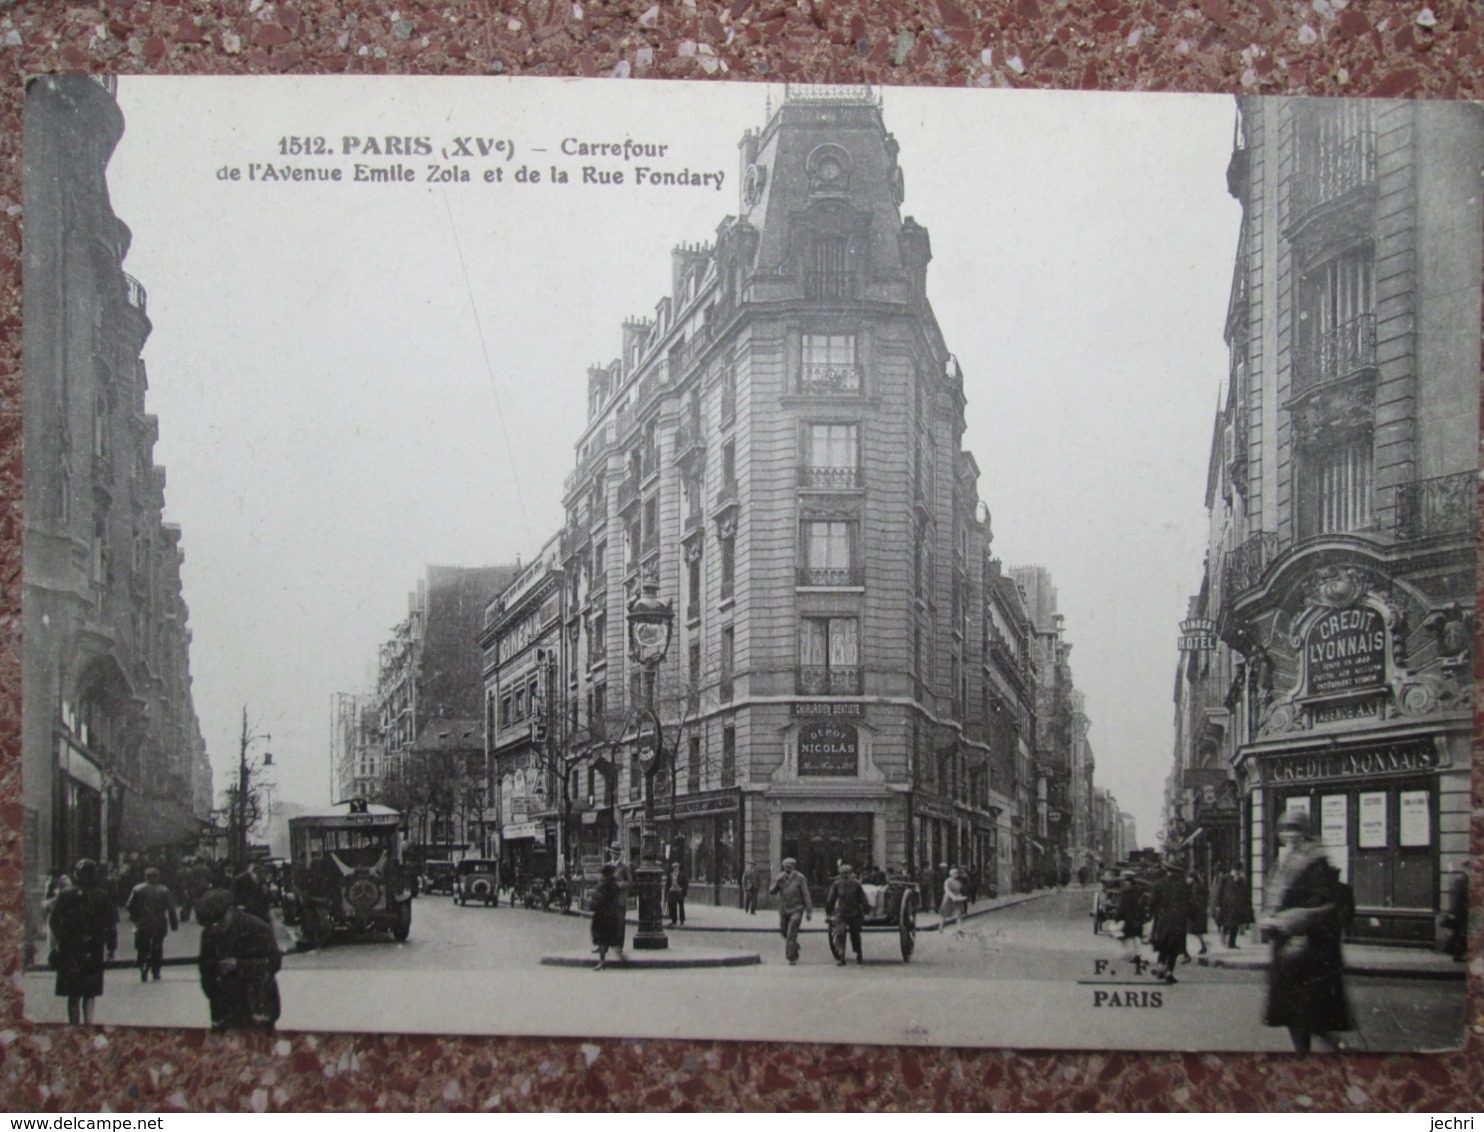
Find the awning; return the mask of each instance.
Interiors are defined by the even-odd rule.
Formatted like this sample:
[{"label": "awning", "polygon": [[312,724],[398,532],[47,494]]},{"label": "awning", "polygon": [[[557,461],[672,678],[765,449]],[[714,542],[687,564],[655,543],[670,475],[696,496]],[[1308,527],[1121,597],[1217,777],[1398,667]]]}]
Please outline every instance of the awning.
[{"label": "awning", "polygon": [[501,833],[503,840],[507,842],[516,840],[544,838],[545,821],[513,823],[505,825]]},{"label": "awning", "polygon": [[195,846],[210,824],[187,811],[177,800],[166,798],[153,798],[128,792],[123,799],[119,838],[121,851],[127,851],[169,846]]}]

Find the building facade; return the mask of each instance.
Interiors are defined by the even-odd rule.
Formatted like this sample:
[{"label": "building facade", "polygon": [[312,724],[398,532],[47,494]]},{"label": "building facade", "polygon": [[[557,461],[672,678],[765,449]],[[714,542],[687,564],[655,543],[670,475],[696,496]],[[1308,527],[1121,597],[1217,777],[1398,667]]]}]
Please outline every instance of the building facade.
[{"label": "building facade", "polygon": [[[674,249],[672,289],[649,317],[624,324],[620,357],[588,372],[589,418],[566,489],[567,522],[559,543],[563,630],[554,644],[566,774],[582,786],[608,779],[612,793],[578,789],[578,797],[608,797],[614,838],[637,859],[650,751],[660,749],[653,808],[666,851],[688,871],[693,899],[736,900],[741,869],[794,857],[812,884],[823,887],[839,863],[919,873],[947,862],[973,871],[983,892],[1027,883],[1038,704],[1034,618],[992,554],[989,517],[978,496],[978,467],[963,447],[965,382],[927,303],[928,232],[900,211],[906,188],[896,145],[869,90],[793,88],[762,130],[742,138],[739,213],[721,222],[714,244]],[[626,615],[646,578],[675,612],[667,653],[650,683],[626,646]],[[525,606],[510,594],[485,639],[494,649]]]},{"label": "building facade", "polygon": [[52,868],[70,869],[83,856],[114,861],[130,851],[195,848],[212,808],[211,770],[193,703],[189,662],[188,612],[181,590],[181,531],[163,520],[165,473],[152,460],[159,422],[146,411],[147,373],[140,352],[151,329],[143,286],[121,269],[131,234],[110,209],[105,168],[125,126],[109,80],[50,75],[30,83],[26,104],[24,326],[25,443],[23,725],[24,868],[27,896],[38,896]]},{"label": "building facade", "polygon": [[[408,614],[379,649],[378,683],[373,696],[377,732],[365,750],[374,750],[377,773],[369,799],[392,806],[405,814],[413,853],[445,858],[484,844],[487,779],[483,766],[485,745],[481,653],[477,640],[491,595],[503,591],[517,571],[511,566],[461,567],[432,565],[408,597]],[[470,792],[478,789],[482,797],[476,805]]]},{"label": "building facade", "polygon": [[1225,398],[1216,422],[1207,499],[1212,518],[1207,574],[1190,612],[1218,638],[1211,649],[1184,654],[1177,696],[1184,727],[1172,800],[1186,840],[1223,809],[1237,814],[1241,850],[1258,896],[1276,856],[1274,821],[1285,808],[1304,808],[1357,901],[1354,935],[1392,942],[1431,943],[1444,868],[1467,859],[1473,701],[1472,652],[1476,566],[1481,226],[1479,170],[1484,157],[1484,117],[1477,106],[1361,101],[1242,98],[1228,184],[1243,209],[1226,332],[1231,357]]},{"label": "building facade", "polygon": [[376,797],[380,789],[382,751],[379,707],[375,696],[368,693],[335,693],[332,705],[332,766],[334,770],[333,801]]}]

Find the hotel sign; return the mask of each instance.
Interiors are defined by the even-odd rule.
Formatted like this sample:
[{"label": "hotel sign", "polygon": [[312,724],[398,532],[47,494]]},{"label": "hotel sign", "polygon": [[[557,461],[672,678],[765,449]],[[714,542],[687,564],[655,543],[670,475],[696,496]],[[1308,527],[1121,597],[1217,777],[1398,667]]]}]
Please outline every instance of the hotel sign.
[{"label": "hotel sign", "polygon": [[1364,606],[1330,611],[1319,618],[1309,629],[1304,638],[1304,651],[1309,695],[1323,695],[1376,687],[1383,682],[1385,673],[1385,648],[1387,632],[1381,616],[1376,610]]},{"label": "hotel sign", "polygon": [[800,726],[798,742],[798,774],[802,777],[855,777],[858,772],[859,741],[857,729],[850,724],[827,721],[815,721]]},{"label": "hotel sign", "polygon": [[1268,759],[1261,762],[1261,778],[1266,783],[1279,783],[1326,779],[1367,778],[1386,775],[1400,775],[1432,770],[1438,766],[1438,752],[1431,742],[1425,741],[1419,743],[1395,744],[1342,752],[1328,752]]},{"label": "hotel sign", "polygon": [[1181,636],[1179,642],[1179,651],[1213,651],[1218,647],[1214,621],[1205,619],[1188,619],[1181,622]]}]

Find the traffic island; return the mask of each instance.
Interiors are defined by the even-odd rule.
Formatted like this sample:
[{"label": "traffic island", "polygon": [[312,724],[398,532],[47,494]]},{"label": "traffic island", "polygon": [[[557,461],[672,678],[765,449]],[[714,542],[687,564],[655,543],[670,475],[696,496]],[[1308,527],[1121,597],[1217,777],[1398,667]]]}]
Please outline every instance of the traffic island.
[{"label": "traffic island", "polygon": [[[605,970],[639,970],[738,967],[761,964],[761,957],[755,953],[716,948],[688,948],[645,951],[626,951],[623,960],[610,955],[607,960]],[[594,969],[597,964],[597,955],[590,950],[565,952],[541,957],[540,964],[549,966]]]}]

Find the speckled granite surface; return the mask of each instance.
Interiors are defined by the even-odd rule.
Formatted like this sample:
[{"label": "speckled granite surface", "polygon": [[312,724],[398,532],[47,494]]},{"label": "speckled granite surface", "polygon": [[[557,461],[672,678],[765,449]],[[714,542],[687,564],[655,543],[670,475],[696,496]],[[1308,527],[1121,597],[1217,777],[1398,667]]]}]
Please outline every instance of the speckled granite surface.
[{"label": "speckled granite surface", "polygon": [[[32,1027],[22,1019],[19,984],[21,844],[20,761],[20,119],[23,75],[60,70],[178,73],[395,73],[528,74],[1155,90],[1471,98],[1484,94],[1484,9],[1471,0],[1393,3],[1267,0],[1016,0],[991,4],[965,0],[672,0],[611,3],[589,0],[404,0],[398,5],[153,0],[12,3],[0,0],[0,213],[0,619],[0,967],[0,1109],[96,1110],[284,1109],[1130,1109],[1395,1110],[1484,1108],[1484,1018],[1479,995],[1484,966],[1476,948],[1470,967],[1469,1045],[1449,1056],[1342,1057],[1070,1054],[716,1043],[435,1039],[354,1035],[213,1038],[200,1032]],[[1475,778],[1475,845],[1484,831],[1484,790]]]}]

